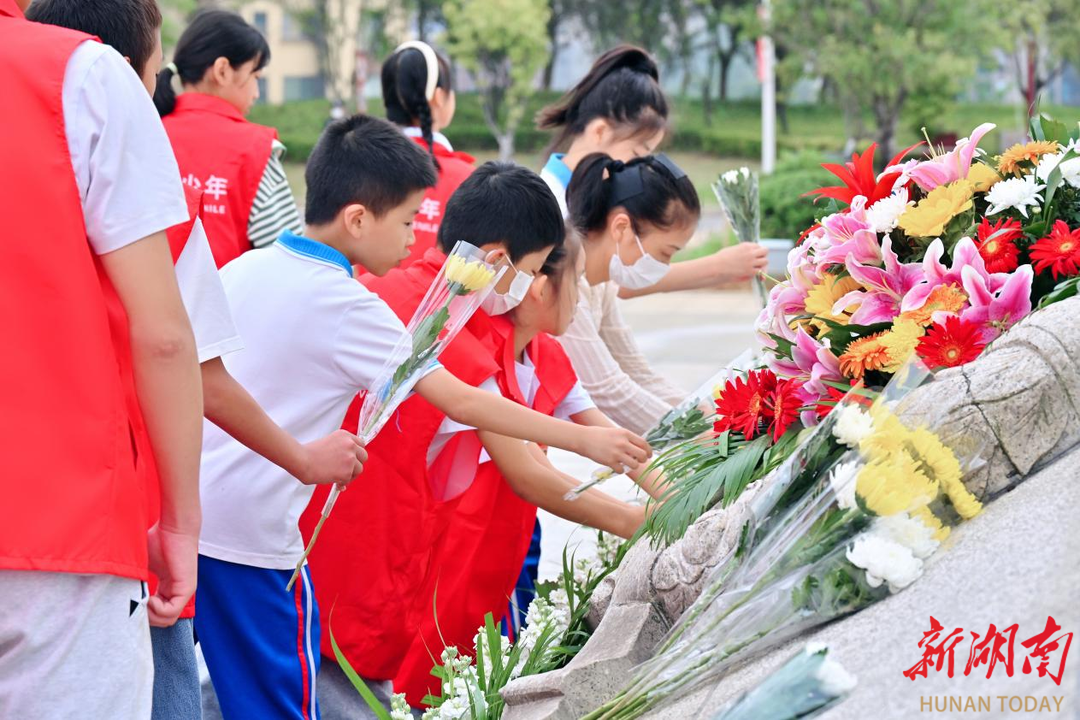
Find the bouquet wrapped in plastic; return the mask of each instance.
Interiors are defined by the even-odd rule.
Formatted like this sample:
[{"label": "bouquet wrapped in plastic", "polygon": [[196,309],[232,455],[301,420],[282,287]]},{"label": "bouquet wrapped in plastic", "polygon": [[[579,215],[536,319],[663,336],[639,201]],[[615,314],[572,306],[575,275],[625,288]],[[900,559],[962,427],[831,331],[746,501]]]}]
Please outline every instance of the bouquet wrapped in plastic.
[{"label": "bouquet wrapped in plastic", "polygon": [[804,649],[755,687],[734,699],[713,716],[711,720],[795,720],[815,717],[843,700],[855,687],[856,679],[837,662],[828,657],[828,647],[818,644],[808,644]]},{"label": "bouquet wrapped in plastic", "polygon": [[[439,354],[469,320],[506,269],[502,266],[497,267],[489,262],[482,250],[468,243],[459,241],[450,252],[407,326],[407,332],[397,344],[364,398],[359,415],[358,436],[365,445],[374,438],[420,380],[437,360]],[[287,586],[290,590],[313,547],[323,526],[344,487],[336,485],[330,492],[312,536]]]},{"label": "bouquet wrapped in plastic", "polygon": [[[646,440],[654,451],[659,453],[680,443],[694,439],[713,429],[715,409],[712,401],[716,387],[724,384],[735,372],[744,370],[752,365],[755,359],[754,351],[749,348],[712,376],[660,419],[646,435]],[[592,474],[591,480],[581,484],[567,493],[564,499],[573,501],[582,493],[615,475],[611,468],[597,468]]]},{"label": "bouquet wrapped in plastic", "polygon": [[[757,176],[746,167],[723,173],[712,187],[722,207],[735,235],[739,241],[757,243],[760,239],[760,206]],[[768,304],[768,296],[761,278],[757,275],[751,280],[763,308]]]},{"label": "bouquet wrapped in plastic", "polygon": [[786,474],[781,467],[773,484],[753,499],[755,508],[731,557],[718,565],[704,592],[674,627],[653,657],[635,672],[635,679],[618,697],[587,716],[590,720],[638,717],[647,710],[681,696],[722,675],[736,661],[760,653],[831,620],[858,611],[910,585],[921,576],[924,564],[940,547],[951,527],[980,513],[981,505],[961,482],[965,471],[975,468],[980,448],[949,448],[927,427],[908,428],[895,416],[887,393],[868,408],[855,403],[841,404],[817,433],[828,432],[835,441],[818,434],[821,447],[844,447],[838,457],[831,450],[806,473],[796,452]]}]

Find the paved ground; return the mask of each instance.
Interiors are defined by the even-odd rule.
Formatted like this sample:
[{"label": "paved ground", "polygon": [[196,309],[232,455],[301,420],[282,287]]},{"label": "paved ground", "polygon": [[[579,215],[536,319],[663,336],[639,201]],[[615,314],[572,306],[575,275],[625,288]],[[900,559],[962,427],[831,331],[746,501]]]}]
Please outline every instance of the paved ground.
[{"label": "paved ground", "polygon": [[[643,352],[655,368],[690,393],[753,343],[752,323],[760,310],[753,295],[747,291],[687,292],[645,297],[623,302],[622,311],[634,329],[636,338]],[[542,579],[556,576],[560,571],[563,548],[569,544],[580,555],[594,552],[595,532],[541,511],[543,539],[540,575]],[[589,460],[567,452],[551,450],[551,459],[556,466],[574,477],[587,480],[596,466]],[[631,499],[637,496],[636,486],[625,477],[612,478],[603,486],[605,491],[622,499]]]}]

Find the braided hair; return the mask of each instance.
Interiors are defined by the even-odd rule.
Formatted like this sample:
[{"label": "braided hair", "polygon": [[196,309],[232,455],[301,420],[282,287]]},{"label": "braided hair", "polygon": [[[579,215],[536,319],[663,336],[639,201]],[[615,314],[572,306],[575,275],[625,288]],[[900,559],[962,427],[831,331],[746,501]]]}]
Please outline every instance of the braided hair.
[{"label": "braided hair", "polygon": [[[425,94],[427,82],[427,65],[423,52],[413,47],[398,50],[383,64],[381,74],[382,92],[387,119],[401,127],[410,127],[419,124],[422,136],[437,167],[439,167],[434,151],[434,136],[430,102]],[[449,91],[453,89],[449,62],[440,54],[436,53],[439,71],[436,87]]]}]

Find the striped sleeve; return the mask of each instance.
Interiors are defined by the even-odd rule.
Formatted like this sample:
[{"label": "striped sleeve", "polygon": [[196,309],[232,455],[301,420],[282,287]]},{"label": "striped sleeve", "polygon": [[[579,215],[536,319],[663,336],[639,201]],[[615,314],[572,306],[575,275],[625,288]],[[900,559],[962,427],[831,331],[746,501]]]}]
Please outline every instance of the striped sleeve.
[{"label": "striped sleeve", "polygon": [[302,224],[295,200],[287,178],[282,160],[286,148],[278,141],[274,139],[271,153],[259,185],[249,218],[248,236],[253,248],[258,248],[274,242],[285,229],[299,234],[303,229]]}]

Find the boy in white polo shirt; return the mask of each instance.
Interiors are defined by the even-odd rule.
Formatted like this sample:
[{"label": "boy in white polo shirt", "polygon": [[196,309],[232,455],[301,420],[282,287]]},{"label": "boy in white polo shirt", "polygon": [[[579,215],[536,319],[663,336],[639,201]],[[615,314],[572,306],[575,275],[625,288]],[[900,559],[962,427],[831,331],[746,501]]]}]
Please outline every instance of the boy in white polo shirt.
[{"label": "boy in white polo shirt", "polygon": [[[353,264],[381,276],[404,260],[413,241],[411,226],[425,192],[437,179],[429,156],[387,122],[361,115],[329,124],[307,163],[306,237],[286,233],[270,248],[242,255],[221,270],[226,292],[245,349],[224,359],[227,369],[280,425],[301,442],[325,435],[340,426],[354,394],[368,389],[406,328],[381,300],[352,278]],[[291,594],[284,588],[304,548],[297,522],[313,491],[208,423],[205,428],[201,473],[204,518],[200,546],[196,629],[225,718],[318,718],[314,681],[319,662],[318,613],[306,568]],[[579,428],[464,384],[436,364],[415,390],[456,421],[557,447],[580,448],[582,432],[590,432],[590,457],[604,464],[636,466],[648,458],[648,445],[623,429]]]}]

